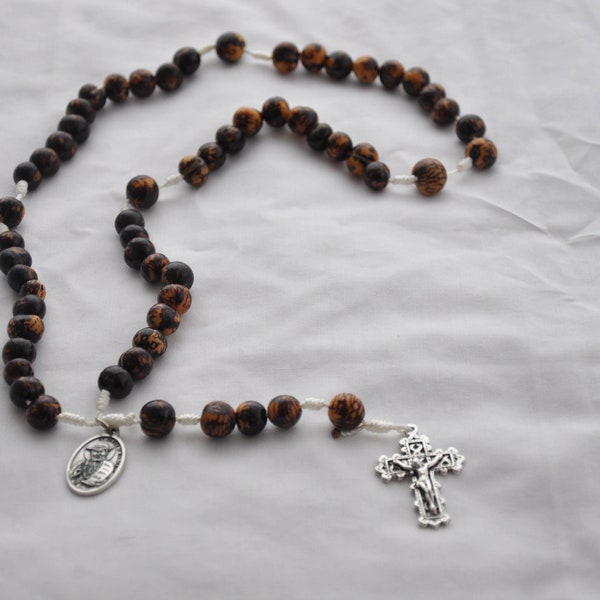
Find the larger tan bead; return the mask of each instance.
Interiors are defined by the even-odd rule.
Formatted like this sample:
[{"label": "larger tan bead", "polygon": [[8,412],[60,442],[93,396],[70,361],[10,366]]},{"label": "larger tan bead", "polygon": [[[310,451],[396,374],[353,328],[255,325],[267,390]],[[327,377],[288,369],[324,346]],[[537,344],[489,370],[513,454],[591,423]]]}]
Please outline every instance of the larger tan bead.
[{"label": "larger tan bead", "polygon": [[241,107],[234,113],[233,120],[233,125],[239,129],[247,137],[254,137],[260,130],[263,123],[263,118],[260,112],[253,108],[245,107]]},{"label": "larger tan bead", "polygon": [[338,429],[342,431],[347,431],[355,429],[361,424],[365,416],[365,410],[364,405],[358,397],[352,394],[346,393],[340,393],[331,400],[328,409],[328,417],[332,424]]},{"label": "larger tan bead", "polygon": [[204,408],[201,416],[200,423],[203,432],[210,437],[217,438],[225,437],[231,433],[235,427],[236,423],[236,419],[235,412],[231,406],[225,402],[219,401],[214,401],[208,403]]},{"label": "larger tan bead", "polygon": [[272,53],[272,60],[275,67],[280,73],[285,74],[289,73],[296,69],[300,55],[298,48],[293,43],[287,42],[282,42],[275,47]]},{"label": "larger tan bead", "polygon": [[216,47],[216,52],[220,59],[228,63],[234,63],[240,60],[243,56],[246,44],[245,40],[239,33],[231,32],[226,32],[217,38]]},{"label": "larger tan bead", "polygon": [[311,73],[317,73],[324,67],[327,56],[327,53],[324,47],[316,43],[312,43],[304,47],[301,54],[301,61],[304,67]]},{"label": "larger tan bead", "polygon": [[416,184],[417,189],[423,196],[431,196],[436,194],[441,191],[445,184],[447,179],[447,173],[443,164],[438,160],[431,158],[427,158],[421,160],[414,165],[412,173],[417,179]]},{"label": "larger tan bead", "polygon": [[491,168],[496,161],[497,157],[497,149],[493,142],[486,138],[478,137],[480,138],[475,138],[466,146],[465,156],[470,157],[473,162],[473,166],[478,169],[483,170]]},{"label": "larger tan bead", "polygon": [[358,80],[362,83],[368,84],[373,82],[377,77],[379,73],[379,68],[378,64],[374,58],[370,56],[362,56],[354,60],[353,65],[353,71]]}]

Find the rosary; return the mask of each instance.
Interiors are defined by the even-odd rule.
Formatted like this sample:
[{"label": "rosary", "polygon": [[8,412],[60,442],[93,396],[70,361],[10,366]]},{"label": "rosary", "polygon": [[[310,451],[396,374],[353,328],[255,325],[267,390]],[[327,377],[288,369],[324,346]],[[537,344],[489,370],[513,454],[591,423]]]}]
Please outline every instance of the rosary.
[{"label": "rosary", "polygon": [[[176,415],[175,409],[165,400],[153,400],[145,404],[138,415],[107,412],[111,401],[127,397],[137,381],[149,376],[155,362],[167,351],[168,338],[177,331],[184,313],[192,306],[193,269],[181,261],[171,261],[156,249],[149,238],[142,211],[150,208],[158,201],[159,189],[184,182],[196,188],[205,184],[212,172],[222,168],[228,156],[241,152],[247,141],[259,132],[264,123],[273,128],[288,127],[292,133],[305,138],[309,148],[345,165],[351,175],[362,179],[371,190],[379,193],[389,184],[414,185],[419,193],[427,197],[440,193],[450,175],[493,167],[497,156],[495,144],[485,137],[485,122],[475,114],[460,116],[457,102],[448,98],[442,85],[431,83],[428,72],[418,67],[405,70],[401,63],[391,59],[379,65],[373,57],[363,56],[354,60],[342,50],[330,53],[314,42],[301,50],[288,41],[277,45],[271,53],[249,51],[241,34],[230,32],[221,35],[214,44],[198,50],[187,46],[176,52],[172,61],[161,65],[155,73],[139,68],[128,77],[111,73],[100,87],[87,83],[67,105],[66,113],[44,145],[14,169],[15,196],[0,198],[0,267],[12,289],[18,294],[7,329],[9,339],[3,347],[4,376],[12,403],[24,411],[27,422],[38,430],[50,429],[58,423],[101,428],[102,432],[81,444],[67,465],[66,476],[68,487],[79,496],[95,495],[111,486],[123,472],[126,454],[119,428],[137,425],[151,439],[167,436],[176,425],[199,426],[208,437],[223,438],[237,429],[245,436],[257,436],[268,424],[287,430],[297,424],[304,410],[327,410],[334,439],[363,431],[378,433],[398,432],[401,436],[399,453],[380,457],[374,471],[385,481],[409,479],[420,526],[436,528],[450,522],[435,474],[459,473],[465,459],[456,449],[434,450],[427,437],[419,433],[416,426],[366,419],[364,403],[352,393],[337,393],[329,402],[311,397],[301,401],[290,395],[278,395],[265,406],[255,401],[243,401],[236,409],[221,400],[207,403],[200,414]],[[129,207],[118,213],[114,225],[124,251],[124,262],[149,282],[159,285],[157,301],[147,312],[146,326],[134,334],[131,347],[123,352],[116,365],[106,367],[98,377],[97,416],[92,419],[62,411],[59,401],[46,393],[43,383],[33,375],[36,347],[44,332],[46,289],[33,268],[23,237],[15,230],[25,216],[24,197],[59,170],[61,163],[70,160],[89,136],[92,122],[108,100],[123,104],[131,94],[141,100],[152,95],[157,86],[166,93],[174,92],[199,68],[203,56],[213,52],[225,63],[237,63],[245,55],[272,63],[281,74],[293,73],[300,62],[307,71],[316,75],[324,71],[329,78],[340,82],[352,74],[363,84],[379,83],[390,92],[401,87],[441,127],[454,126],[458,138],[466,145],[465,156],[451,172],[433,157],[417,161],[410,174],[392,176],[371,143],[354,144],[349,136],[319,121],[316,111],[306,106],[290,107],[282,97],[267,98],[261,109],[242,107],[234,113],[232,123],[216,130],[215,141],[202,144],[196,153],[181,158],[176,175],[168,176],[161,185],[148,175],[134,176],[125,187]]]}]

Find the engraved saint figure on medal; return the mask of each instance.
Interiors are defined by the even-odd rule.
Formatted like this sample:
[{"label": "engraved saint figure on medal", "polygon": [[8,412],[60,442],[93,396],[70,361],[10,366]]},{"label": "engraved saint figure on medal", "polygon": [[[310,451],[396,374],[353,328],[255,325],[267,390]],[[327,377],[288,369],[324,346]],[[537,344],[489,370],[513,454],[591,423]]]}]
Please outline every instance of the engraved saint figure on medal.
[{"label": "engraved saint figure on medal", "polygon": [[125,449],[122,442],[118,437],[106,434],[93,437],[80,446],[73,455],[67,467],[67,482],[72,491],[80,495],[91,495],[99,493],[111,485],[119,476],[124,465]]}]

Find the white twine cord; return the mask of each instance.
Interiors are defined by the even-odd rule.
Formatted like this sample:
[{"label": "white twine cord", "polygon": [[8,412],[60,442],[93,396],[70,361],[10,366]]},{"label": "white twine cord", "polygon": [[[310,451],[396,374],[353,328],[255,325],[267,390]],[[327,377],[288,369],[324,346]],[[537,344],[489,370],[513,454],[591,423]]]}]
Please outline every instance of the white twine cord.
[{"label": "white twine cord", "polygon": [[258,60],[269,61],[273,60],[272,59],[272,54],[270,53],[265,52],[261,51],[254,51],[247,49],[243,51],[248,54],[252,57]]},{"label": "white twine cord", "polygon": [[162,184],[158,185],[160,189],[170,187],[176,185],[180,183],[184,180],[183,176],[180,174],[176,174],[166,177]]},{"label": "white twine cord", "polygon": [[203,55],[207,54],[211,52],[216,48],[216,44],[211,44],[198,49],[199,55]]},{"label": "white twine cord", "polygon": [[23,180],[21,180],[16,183],[16,198],[20,201],[24,199],[27,194],[28,190],[28,185],[27,181]]},{"label": "white twine cord", "polygon": [[414,184],[417,180],[416,176],[412,175],[399,175],[390,177],[389,182],[390,184],[399,185],[410,185]]}]

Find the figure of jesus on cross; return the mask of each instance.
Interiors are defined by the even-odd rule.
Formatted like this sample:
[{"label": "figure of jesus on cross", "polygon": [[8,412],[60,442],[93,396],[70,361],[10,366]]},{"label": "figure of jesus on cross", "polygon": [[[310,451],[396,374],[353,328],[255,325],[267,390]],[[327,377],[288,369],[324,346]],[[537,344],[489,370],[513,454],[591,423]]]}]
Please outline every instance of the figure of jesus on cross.
[{"label": "figure of jesus on cross", "polygon": [[461,472],[464,461],[464,457],[453,447],[445,451],[439,450],[433,452],[428,437],[421,435],[417,435],[416,427],[405,437],[400,440],[401,451],[391,457],[381,456],[375,470],[386,482],[403,479],[407,475],[411,475],[412,479],[411,487],[415,495],[415,506],[419,513],[419,524],[424,527],[438,527],[449,522],[450,518],[444,509],[445,501],[441,496],[439,492],[441,485],[435,480],[435,473],[447,474]]}]

